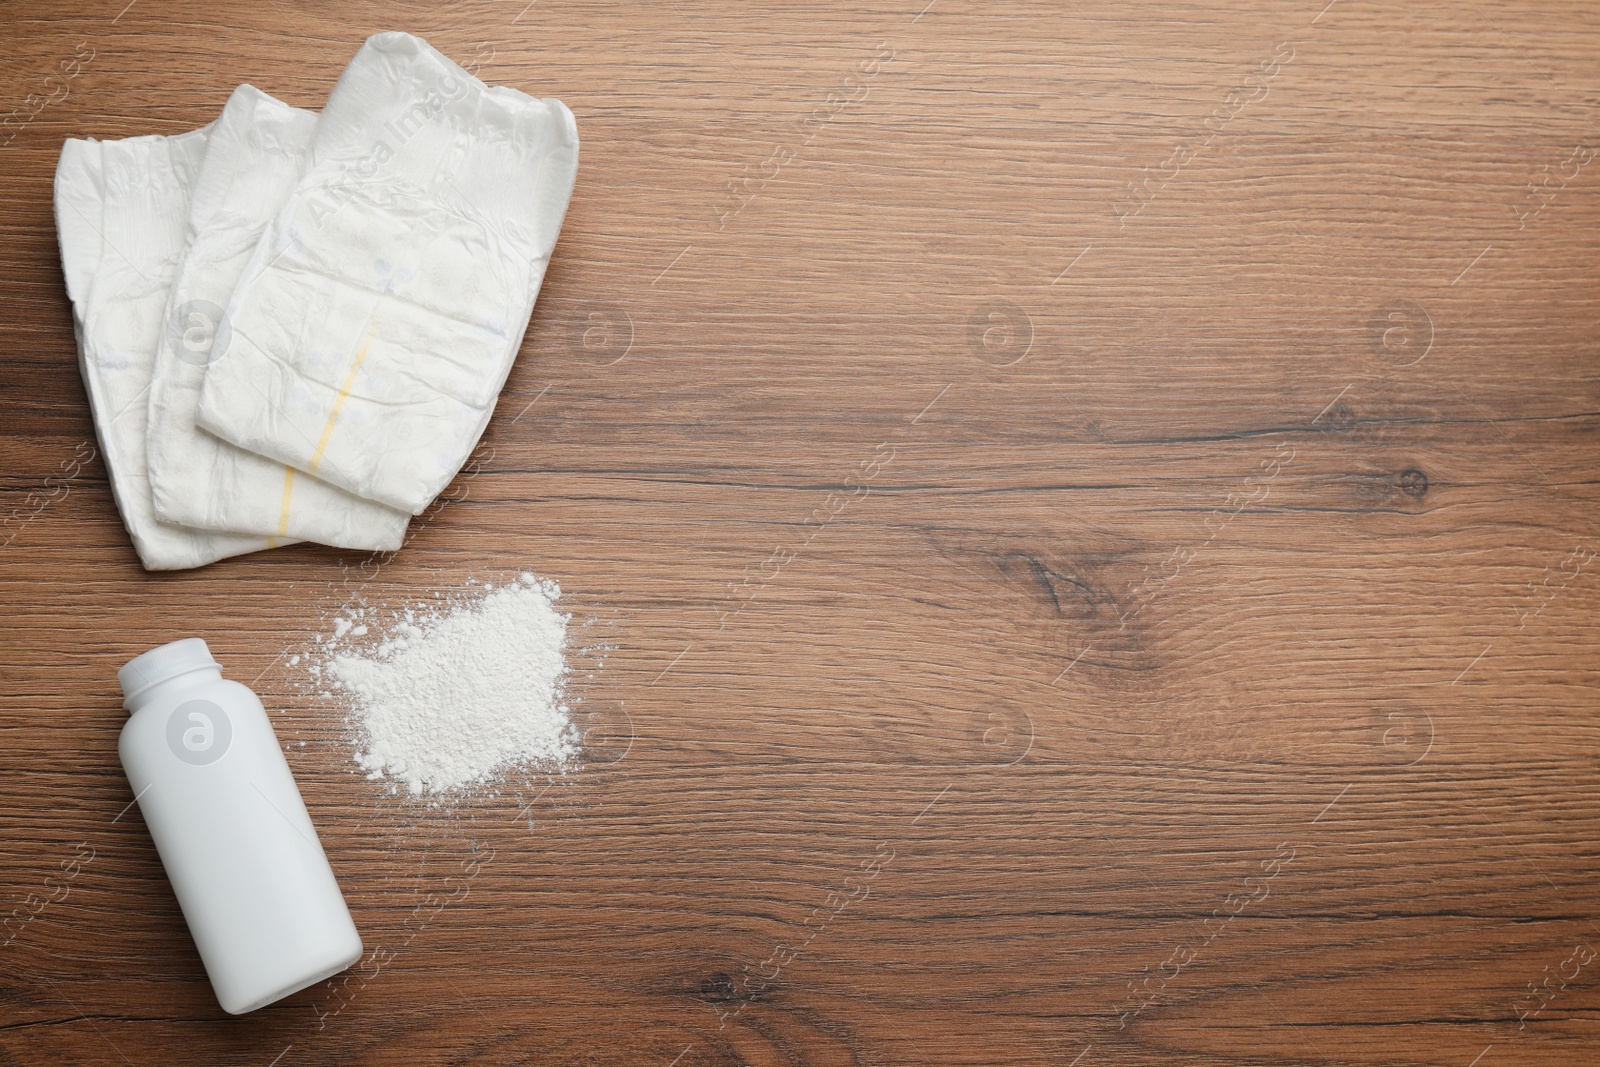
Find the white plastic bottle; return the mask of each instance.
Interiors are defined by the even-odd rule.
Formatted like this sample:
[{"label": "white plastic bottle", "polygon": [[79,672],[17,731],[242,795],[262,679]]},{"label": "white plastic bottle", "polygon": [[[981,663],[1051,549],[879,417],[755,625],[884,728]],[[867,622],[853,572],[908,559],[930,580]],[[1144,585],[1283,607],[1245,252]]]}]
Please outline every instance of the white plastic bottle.
[{"label": "white plastic bottle", "polygon": [[262,704],[248,687],[225,679],[203,640],[193,637],[160,646],[130,661],[117,673],[131,717],[121,733],[119,755],[220,1004],[233,1015],[252,1011],[342,971],[361,957],[363,946]]}]

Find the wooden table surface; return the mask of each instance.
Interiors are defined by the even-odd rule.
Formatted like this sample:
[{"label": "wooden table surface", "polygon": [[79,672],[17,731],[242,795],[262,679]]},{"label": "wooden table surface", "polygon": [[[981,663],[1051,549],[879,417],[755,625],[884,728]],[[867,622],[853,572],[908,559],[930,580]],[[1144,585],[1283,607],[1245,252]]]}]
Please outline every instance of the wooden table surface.
[{"label": "wooden table surface", "polygon": [[[0,648],[0,1062],[8,1064],[1053,1064],[1561,1065],[1600,1062],[1600,783],[1596,777],[1600,227],[1600,7],[1574,2],[1001,3],[601,4],[548,0],[423,5],[85,1],[68,14],[14,1],[1,5],[0,110],[11,109],[0,151]],[[388,28],[416,32],[485,78],[569,103],[583,136],[579,184],[522,353],[473,462],[392,558],[299,546],[169,575],[142,573],[114,510],[78,375],[51,214],[52,171],[64,137],[176,133],[210,121],[239,81],[317,108],[363,37]],[[117,666],[156,642],[197,634],[266,701],[370,953],[352,973],[240,1019],[218,1008],[117,761]],[[339,707],[308,694],[290,660],[348,603],[390,608],[522,568],[560,580],[574,617],[585,764],[557,783],[529,773],[491,795],[433,808],[390,795],[360,775]]]}]

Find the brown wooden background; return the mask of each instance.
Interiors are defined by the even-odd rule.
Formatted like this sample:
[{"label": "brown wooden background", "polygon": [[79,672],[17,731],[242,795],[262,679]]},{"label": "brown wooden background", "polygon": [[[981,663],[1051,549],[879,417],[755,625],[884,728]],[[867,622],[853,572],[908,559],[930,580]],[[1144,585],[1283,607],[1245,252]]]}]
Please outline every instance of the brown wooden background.
[{"label": "brown wooden background", "polygon": [[[1469,0],[1421,4],[1006,2],[613,5],[550,0],[418,5],[87,1],[67,15],[33,3],[0,3],[0,112],[16,109],[0,162],[0,648],[0,915],[33,915],[0,951],[0,1062],[23,1064],[1238,1064],[1574,1064],[1600,1061],[1600,784],[1596,777],[1600,243],[1600,7]],[[568,102],[584,138],[578,188],[524,349],[474,463],[391,561],[302,546],[176,574],[142,574],[113,510],[78,377],[51,216],[51,175],[62,138],[180,132],[211,120],[240,80],[316,108],[364,35],[406,28],[495,81]],[[372,955],[353,975],[239,1020],[216,1007],[118,766],[116,667],[152,644],[205,636],[235,678],[258,681]],[[560,580],[583,627],[588,764],[563,782],[515,781],[497,795],[438,810],[388,797],[355,769],[338,709],[305,694],[287,662],[343,603],[391,606],[523,567]]]}]

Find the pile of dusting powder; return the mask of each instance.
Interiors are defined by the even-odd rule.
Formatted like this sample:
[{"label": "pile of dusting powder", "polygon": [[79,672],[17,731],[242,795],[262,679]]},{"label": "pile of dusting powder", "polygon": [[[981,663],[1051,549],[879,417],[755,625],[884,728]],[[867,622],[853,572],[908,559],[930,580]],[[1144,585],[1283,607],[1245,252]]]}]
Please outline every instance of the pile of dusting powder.
[{"label": "pile of dusting powder", "polygon": [[[556,609],[560,587],[524,571],[518,581],[447,601],[443,609],[430,614],[411,609],[396,617],[392,630],[364,654],[330,651],[323,677],[351,698],[362,749],[355,758],[372,779],[393,778],[414,795],[445,793],[488,781],[497,774],[518,766],[561,767],[576,753],[578,738],[563,697],[567,616]],[[366,626],[340,617],[329,645],[366,632]]]}]

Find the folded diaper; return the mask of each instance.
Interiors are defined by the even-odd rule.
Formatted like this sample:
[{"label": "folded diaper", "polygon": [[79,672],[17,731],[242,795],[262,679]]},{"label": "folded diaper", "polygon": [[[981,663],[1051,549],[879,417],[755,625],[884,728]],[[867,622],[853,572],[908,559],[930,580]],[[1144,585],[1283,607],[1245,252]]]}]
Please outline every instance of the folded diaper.
[{"label": "folded diaper", "polygon": [[144,568],[154,570],[196,567],[224,557],[271,547],[269,539],[207,532],[157,521],[146,471],[147,396],[168,292],[182,250],[190,184],[206,144],[207,129],[176,136],[148,136],[103,142],[67,139],[55,176],[55,209],[65,280],[73,307],[80,366],[115,499]]},{"label": "folded diaper", "polygon": [[360,496],[419,514],[459,470],[485,427],[525,331],[572,189],[577,163],[577,128],[566,106],[503,87],[489,88],[424,42],[404,33],[370,37],[344,72],[320,118],[309,167],[249,258],[226,312],[231,341],[205,372],[195,419],[200,427],[239,447],[270,457]]},{"label": "folded diaper", "polygon": [[[195,427],[195,412],[208,362],[236,341],[236,331],[222,311],[263,231],[305,169],[317,120],[315,113],[291,107],[247,84],[236,88],[211,132],[194,181],[188,213],[187,245],[170,294],[149,397],[148,470],[156,514],[163,520],[209,529],[309,540],[338,547],[389,551],[400,547],[411,514],[364,499],[273,461],[235,447]],[[268,401],[245,381],[241,402],[258,406]]]}]

